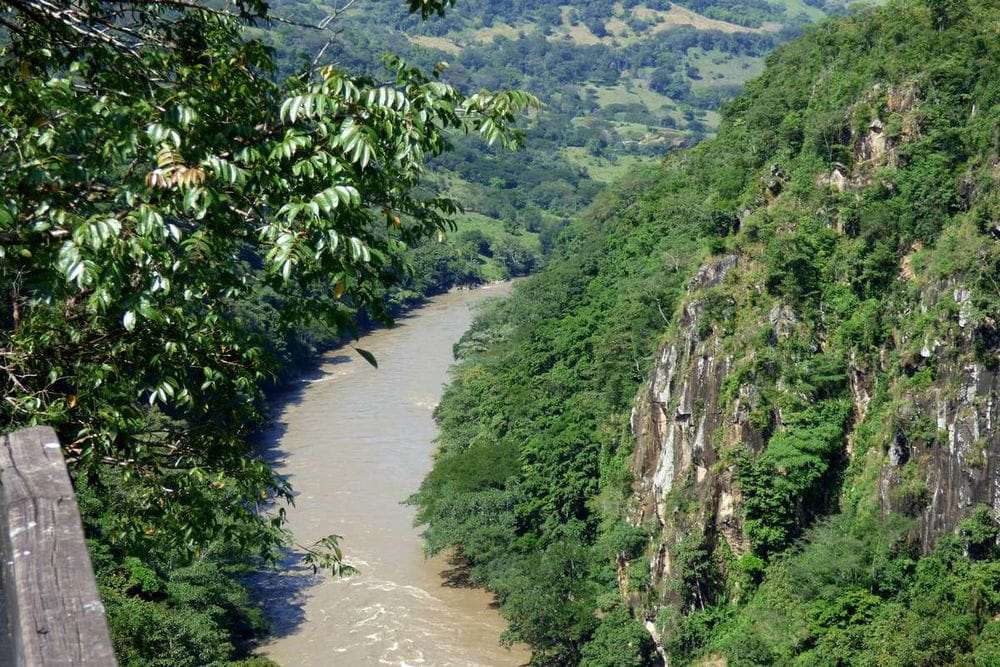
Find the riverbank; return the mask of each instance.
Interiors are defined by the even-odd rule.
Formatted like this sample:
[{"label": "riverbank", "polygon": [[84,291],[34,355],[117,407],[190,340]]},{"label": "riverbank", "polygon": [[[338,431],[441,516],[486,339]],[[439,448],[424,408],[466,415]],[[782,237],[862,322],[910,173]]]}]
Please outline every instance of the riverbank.
[{"label": "riverbank", "polygon": [[[266,383],[263,388],[268,406],[281,401],[281,396],[291,391],[302,378],[316,372],[329,353],[352,345],[372,332],[392,327],[363,311],[354,316],[354,331],[343,331],[336,333],[320,330],[311,331],[300,339],[294,338],[287,341],[285,353],[275,352],[281,360],[280,366],[270,382]],[[446,290],[416,296],[388,308],[389,315],[395,322],[420,309],[433,299],[456,292],[502,289],[507,285],[512,285],[524,277],[520,276],[511,279],[471,283],[461,283],[453,285]]]}]

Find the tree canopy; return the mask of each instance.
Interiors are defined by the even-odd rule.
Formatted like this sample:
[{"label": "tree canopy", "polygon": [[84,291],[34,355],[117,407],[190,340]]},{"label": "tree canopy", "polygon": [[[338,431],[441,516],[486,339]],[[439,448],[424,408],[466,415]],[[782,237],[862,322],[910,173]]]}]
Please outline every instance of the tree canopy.
[{"label": "tree canopy", "polygon": [[[407,276],[403,248],[446,230],[458,205],[447,198],[415,194],[425,158],[446,151],[452,131],[474,131],[493,144],[517,142],[512,123],[535,99],[518,91],[464,95],[440,79],[442,67],[426,74],[397,59],[386,59],[383,77],[357,77],[319,61],[288,78],[277,79],[272,52],[246,29],[275,21],[262,0],[239,0],[225,6],[188,1],[6,0],[0,3],[0,81],[0,356],[3,429],[34,423],[50,423],[59,432],[78,487],[92,489],[102,501],[108,539],[141,550],[149,541],[180,554],[198,553],[219,538],[229,547],[262,554],[282,541],[281,513],[269,520],[260,512],[259,501],[289,496],[289,488],[249,447],[246,437],[262,421],[261,386],[276,369],[263,341],[245,315],[249,303],[265,292],[283,295],[274,328],[281,330],[318,322],[331,329],[351,329],[357,308],[387,318],[379,291]],[[445,11],[447,0],[411,0],[408,8],[424,17]]]}]

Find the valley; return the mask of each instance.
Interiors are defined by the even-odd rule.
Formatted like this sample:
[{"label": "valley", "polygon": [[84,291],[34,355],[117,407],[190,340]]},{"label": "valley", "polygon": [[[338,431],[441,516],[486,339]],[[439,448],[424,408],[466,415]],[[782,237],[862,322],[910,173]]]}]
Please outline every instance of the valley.
[{"label": "valley", "polygon": [[[457,227],[452,237],[461,241],[467,232],[486,234],[485,252],[462,255],[455,243],[452,250],[435,250],[465,269],[455,282],[496,279],[530,272],[540,265],[562,229],[603,189],[637,165],[656,163],[674,148],[693,145],[714,133],[719,121],[718,106],[735,95],[745,82],[761,72],[766,53],[816,19],[844,10],[840,1],[814,7],[794,0],[785,6],[761,2],[739,4],[727,9],[726,3],[657,4],[597,2],[569,5],[543,1],[519,6],[478,1],[457,3],[444,17],[426,22],[402,16],[391,3],[353,3],[336,19],[334,35],[277,24],[268,35],[287,67],[322,48],[328,38],[334,39],[325,53],[345,67],[380,76],[380,58],[391,51],[429,71],[440,61],[448,64],[441,78],[471,93],[483,88],[519,87],[538,95],[544,106],[525,123],[523,148],[515,152],[495,149],[479,139],[456,136],[452,150],[432,160],[426,189],[455,197],[467,211],[454,217]],[[337,11],[336,3],[275,1],[274,11],[310,23]],[[491,245],[501,246],[503,256],[522,255],[528,262],[498,261]]]},{"label": "valley", "polygon": [[[545,269],[476,321],[460,348],[462,360],[438,411],[442,451],[415,499],[432,549],[460,548],[474,563],[473,575],[500,597],[511,637],[531,644],[538,664],[639,665],[655,663],[707,665],[836,664],[889,665],[992,664],[996,657],[998,535],[995,408],[998,245],[994,219],[996,88],[975,64],[998,58],[979,29],[996,10],[987,2],[940,6],[900,2],[821,25],[772,54],[763,73],[724,112],[716,137],[620,180],[571,225]],[[940,62],[944,42],[964,45]]]},{"label": "valley", "polygon": [[[260,667],[282,664],[519,664],[591,667],[809,665],[991,665],[1000,663],[1000,206],[1000,50],[995,34],[1000,12],[993,0],[901,0],[854,6],[831,0],[446,1],[332,3],[315,0],[236,0],[226,7],[172,2],[83,2],[57,13],[39,0],[0,3],[0,296],[0,415],[5,432],[41,423],[54,428],[70,472],[114,647],[121,665]],[[517,279],[504,299],[461,288]]]}]

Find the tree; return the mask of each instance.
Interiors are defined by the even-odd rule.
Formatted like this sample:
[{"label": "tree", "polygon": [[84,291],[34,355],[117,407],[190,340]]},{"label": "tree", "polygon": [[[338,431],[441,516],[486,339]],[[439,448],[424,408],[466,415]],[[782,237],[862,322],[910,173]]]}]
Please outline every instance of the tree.
[{"label": "tree", "polygon": [[594,638],[582,649],[580,667],[640,667],[655,663],[656,653],[650,634],[637,622],[632,618],[627,609],[617,608],[607,613],[601,620],[594,633]]},{"label": "tree", "polygon": [[930,10],[933,25],[939,30],[943,30],[950,27],[956,23],[968,13],[968,4],[963,0],[928,0],[927,5]]},{"label": "tree", "polygon": [[[277,327],[288,329],[316,320],[333,329],[351,329],[357,307],[385,318],[380,289],[406,275],[399,249],[446,230],[457,203],[443,198],[414,196],[424,157],[448,149],[448,131],[477,131],[489,142],[517,142],[511,123],[535,99],[519,91],[465,96],[439,79],[441,68],[428,75],[390,58],[385,80],[354,76],[319,62],[285,81],[275,81],[272,53],[244,29],[273,20],[263,0],[237,0],[229,12],[189,0],[67,2],[58,8],[42,0],[1,0],[0,21],[7,31],[0,52],[0,254],[0,356],[3,430],[31,423],[51,423],[59,433],[76,481],[99,493],[113,519],[109,535],[139,551],[149,539],[188,555],[223,537],[228,548],[262,554],[283,541],[281,512],[268,521],[257,504],[271,497],[290,498],[290,488],[250,449],[246,437],[263,419],[260,385],[275,371],[260,338],[240,315],[240,306],[266,287],[286,296]],[[449,0],[410,0],[410,12],[443,13]],[[327,564],[339,564],[337,545],[330,541]]]},{"label": "tree", "polygon": [[523,569],[513,566],[510,573],[504,572],[494,581],[502,612],[510,625],[501,638],[502,643],[528,642],[534,650],[534,658],[542,664],[574,664],[579,661],[579,648],[593,632],[598,621],[589,607],[592,585],[585,576],[588,559],[588,551],[576,542],[566,541],[551,545],[536,559],[532,559],[531,568]]},{"label": "tree", "polygon": [[513,238],[507,238],[495,243],[494,252],[512,276],[526,275],[532,272],[540,262],[538,255],[532,250]]},{"label": "tree", "polygon": [[661,66],[654,70],[650,79],[650,88],[666,96],[679,100],[684,100],[690,93],[691,88],[690,83],[684,76],[676,72],[673,66]]}]

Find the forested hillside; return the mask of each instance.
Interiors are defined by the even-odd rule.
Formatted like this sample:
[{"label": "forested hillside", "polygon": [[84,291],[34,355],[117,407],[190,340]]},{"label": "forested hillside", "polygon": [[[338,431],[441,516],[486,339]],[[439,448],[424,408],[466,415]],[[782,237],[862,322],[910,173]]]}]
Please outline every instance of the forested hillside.
[{"label": "forested hillside", "polygon": [[[432,250],[439,266],[446,255],[460,282],[528,273],[539,265],[562,227],[610,183],[638,163],[654,163],[675,146],[693,145],[716,130],[719,104],[735,95],[745,81],[760,73],[765,54],[810,22],[843,8],[843,2],[695,2],[691,3],[595,1],[567,4],[552,0],[529,2],[459,1],[442,19],[423,22],[396,12],[391,2],[353,2],[332,24],[335,34],[278,24],[266,34],[288,69],[323,50],[324,57],[350,70],[379,74],[381,56],[394,52],[428,71],[441,61],[448,64],[444,77],[465,92],[512,87],[538,94],[544,105],[527,126],[525,148],[516,152],[499,151],[479,140],[454,137],[455,149],[433,160],[434,172],[427,187],[450,194],[461,202],[466,212],[457,216],[456,244]],[[275,0],[274,12],[305,22],[318,23],[339,5],[319,1]]]},{"label": "forested hillside", "polygon": [[[238,578],[289,543],[280,512],[260,500],[290,498],[291,490],[251,449],[248,438],[267,417],[262,392],[322,347],[429,294],[460,285],[535,271],[566,222],[627,166],[714,131],[716,106],[758,69],[767,49],[840,3],[575,4],[411,2],[412,17],[393,2],[366,3],[342,14],[326,3],[239,1],[227,5],[163,2],[71,2],[61,10],[39,0],[0,2],[0,155],[3,195],[0,205],[0,360],[3,388],[0,417],[4,430],[41,421],[58,429],[76,486],[119,657],[123,664],[195,665],[245,659],[265,628]],[[547,105],[530,120],[527,152],[505,153],[501,147],[520,111],[536,106],[528,95],[478,93],[480,87],[535,89]],[[341,555],[334,540],[306,547],[317,565],[339,569]],[[314,25],[333,13],[336,42]],[[380,56],[396,51],[422,70]]]},{"label": "forested hillside", "polygon": [[1000,550],[998,546],[1000,307],[1000,231],[997,208],[1000,110],[998,4],[992,0],[898,2],[823,23],[769,57],[763,75],[725,109],[717,137],[638,172],[605,193],[564,233],[545,271],[519,284],[512,299],[483,314],[457,348],[461,361],[437,414],[442,430],[436,466],[412,501],[418,506],[432,552],[457,547],[470,562],[474,579],[496,592],[510,626],[506,639],[530,643],[538,664],[644,665],[664,655],[671,664],[993,665],[1000,661]]}]

